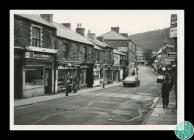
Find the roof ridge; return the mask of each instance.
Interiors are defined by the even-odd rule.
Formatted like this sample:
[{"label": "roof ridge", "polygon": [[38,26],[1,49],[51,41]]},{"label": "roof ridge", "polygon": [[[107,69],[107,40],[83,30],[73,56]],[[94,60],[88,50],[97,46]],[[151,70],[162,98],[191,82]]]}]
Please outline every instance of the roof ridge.
[{"label": "roof ridge", "polygon": [[[99,36],[100,38],[102,36],[103,37],[107,35],[108,34],[113,33],[113,37],[114,35],[114,34],[118,36],[114,39],[116,39],[117,41],[117,37],[120,37],[118,39],[119,40],[120,39],[125,40],[129,40],[129,38],[127,38],[118,33],[114,31],[110,31],[108,32],[107,32]],[[112,39],[115,37],[112,38],[110,39]],[[109,36],[111,36],[110,34]],[[106,40],[106,37],[105,38]]]}]

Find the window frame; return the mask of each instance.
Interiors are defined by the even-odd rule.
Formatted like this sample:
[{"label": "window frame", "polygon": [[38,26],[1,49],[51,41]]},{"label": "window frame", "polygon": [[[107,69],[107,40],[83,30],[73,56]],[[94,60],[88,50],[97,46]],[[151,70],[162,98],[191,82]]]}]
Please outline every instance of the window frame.
[{"label": "window frame", "polygon": [[[31,46],[36,47],[42,47],[42,27],[32,24],[30,28],[31,32],[30,33],[31,42]],[[38,29],[39,31],[39,38],[36,37],[36,35],[34,35],[34,31],[35,33],[34,29]],[[34,42],[34,39],[36,43],[32,43]],[[38,46],[37,44],[38,41]],[[37,45],[34,45],[35,44]]]}]

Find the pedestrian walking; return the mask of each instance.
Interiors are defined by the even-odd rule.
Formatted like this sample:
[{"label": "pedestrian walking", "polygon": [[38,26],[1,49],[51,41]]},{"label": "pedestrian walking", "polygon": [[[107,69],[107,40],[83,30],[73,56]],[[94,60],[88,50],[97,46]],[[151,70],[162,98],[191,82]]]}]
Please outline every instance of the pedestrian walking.
[{"label": "pedestrian walking", "polygon": [[163,108],[167,108],[166,109],[168,108],[169,100],[169,94],[171,90],[171,86],[168,75],[166,78],[165,76],[165,80],[162,85],[162,91],[161,92],[162,94]]}]

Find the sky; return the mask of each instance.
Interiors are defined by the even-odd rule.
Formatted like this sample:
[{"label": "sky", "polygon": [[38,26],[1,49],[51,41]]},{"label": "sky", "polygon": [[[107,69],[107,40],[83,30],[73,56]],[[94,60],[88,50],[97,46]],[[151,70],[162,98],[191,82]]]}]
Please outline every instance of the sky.
[{"label": "sky", "polygon": [[171,14],[173,14],[177,11],[167,10],[154,10],[156,11],[150,10],[63,10],[61,11],[59,10],[51,13],[53,13],[53,18],[54,22],[61,23],[71,23],[71,29],[75,31],[75,29],[77,25],[77,23],[81,23],[83,28],[85,28],[85,34],[87,34],[89,29],[91,33],[96,33],[96,37],[110,31],[111,27],[115,27],[119,26],[120,28],[120,33],[127,33],[130,35],[138,33],[160,29],[170,27],[170,18]]}]

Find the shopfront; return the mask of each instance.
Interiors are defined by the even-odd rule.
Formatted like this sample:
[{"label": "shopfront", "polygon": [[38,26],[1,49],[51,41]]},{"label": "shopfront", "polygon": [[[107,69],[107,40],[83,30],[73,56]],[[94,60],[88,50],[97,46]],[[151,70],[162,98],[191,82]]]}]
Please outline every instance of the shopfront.
[{"label": "shopfront", "polygon": [[94,64],[94,85],[92,86],[99,86],[100,85],[102,80],[101,77],[102,77],[101,74],[100,68],[100,64],[96,64],[95,66]]},{"label": "shopfront", "polygon": [[113,75],[114,67],[113,66],[109,66],[109,64],[106,68],[107,82],[109,84],[113,83]]},{"label": "shopfront", "polygon": [[23,98],[25,98],[43,95],[46,94],[53,94],[54,92],[54,62],[55,52],[51,51],[47,52],[46,50],[48,49],[43,49],[45,50],[44,54],[42,51],[35,51],[29,50],[25,52],[25,57],[23,78],[24,82],[23,91]]},{"label": "shopfront", "polygon": [[58,67],[56,71],[56,77],[57,81],[55,82],[57,83],[56,90],[57,88],[57,93],[62,93],[66,92],[66,87],[68,78],[70,80],[70,84],[69,84],[72,88],[73,86],[73,79],[74,81],[76,77],[77,78],[79,82],[78,85],[78,89],[79,89],[83,88],[87,86],[86,82],[86,78],[87,70],[88,67],[85,65],[78,64],[78,61],[77,63],[69,62],[65,61],[67,62],[62,62]]}]

